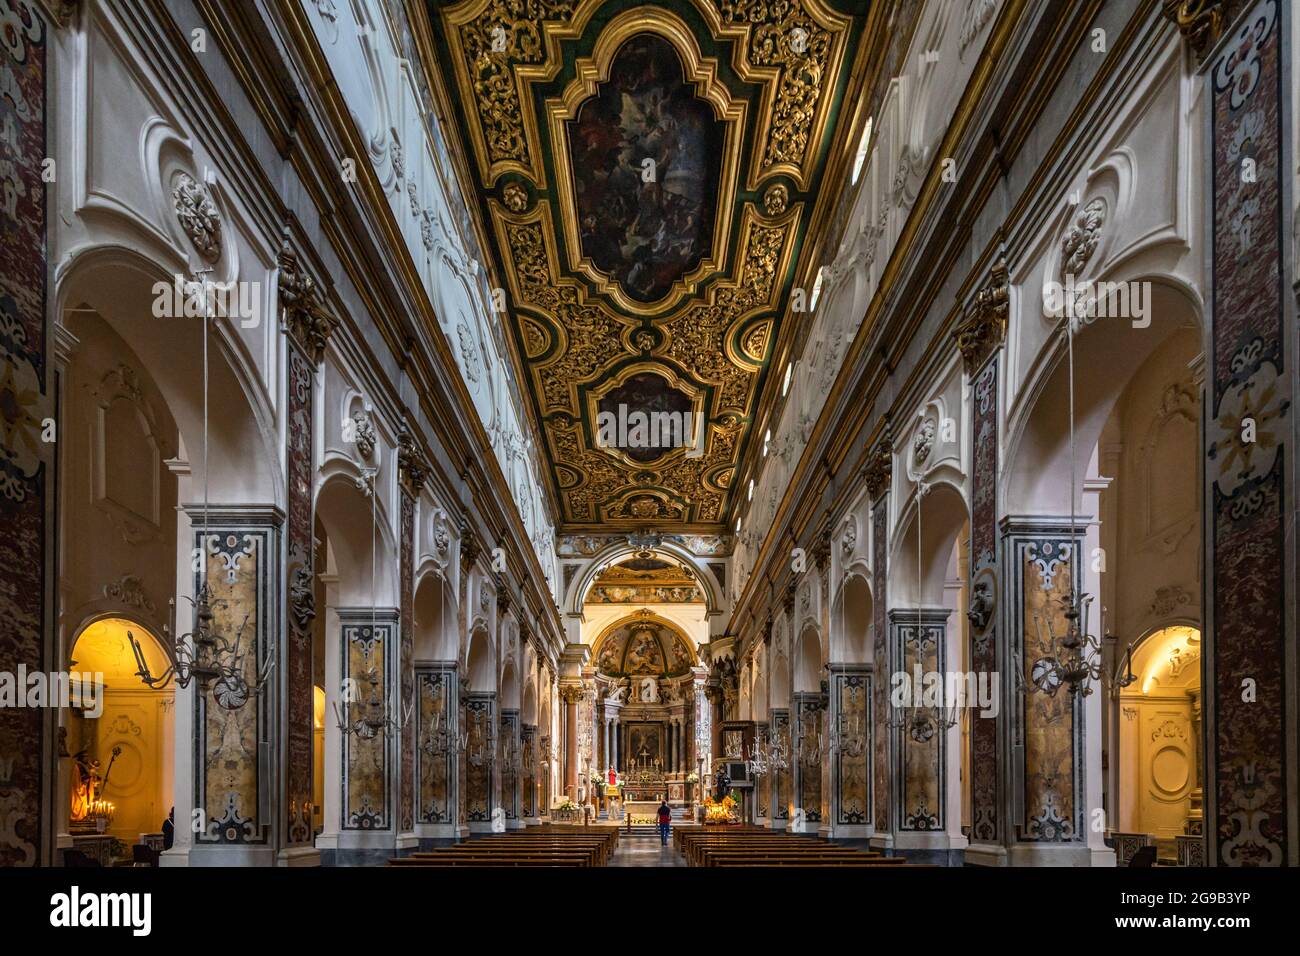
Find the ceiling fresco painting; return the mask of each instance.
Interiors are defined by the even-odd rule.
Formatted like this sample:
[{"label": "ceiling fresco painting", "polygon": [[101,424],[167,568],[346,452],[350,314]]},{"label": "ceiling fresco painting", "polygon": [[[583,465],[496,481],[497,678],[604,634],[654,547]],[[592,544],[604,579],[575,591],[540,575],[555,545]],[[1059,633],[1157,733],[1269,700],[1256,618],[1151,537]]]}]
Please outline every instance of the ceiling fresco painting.
[{"label": "ceiling fresco painting", "polygon": [[672,45],[655,35],[639,34],[628,40],[615,56],[609,81],[600,85],[600,94],[583,105],[576,120],[567,124],[574,172],[582,251],[602,271],[613,277],[634,300],[648,304],[664,297],[679,278],[696,267],[710,250],[723,132],[707,102],[699,99],[683,84],[683,69]]},{"label": "ceiling fresco painting", "polygon": [[675,564],[655,558],[638,558],[627,559],[601,572],[594,580],[585,598],[588,603],[605,604],[704,603],[705,597],[698,583],[692,574]]},{"label": "ceiling fresco painting", "polygon": [[[562,533],[672,528],[699,533],[720,533],[729,524],[735,474],[756,445],[754,418],[763,389],[781,387],[771,365],[779,334],[802,316],[786,312],[831,147],[839,109],[856,91],[849,74],[865,21],[866,5],[845,0],[675,0],[635,5],[619,0],[429,0],[439,68],[458,112],[454,131],[476,180],[477,210],[506,291],[506,320],[542,433]],[[628,430],[609,442],[600,426],[623,411],[672,421],[673,439]]]}]

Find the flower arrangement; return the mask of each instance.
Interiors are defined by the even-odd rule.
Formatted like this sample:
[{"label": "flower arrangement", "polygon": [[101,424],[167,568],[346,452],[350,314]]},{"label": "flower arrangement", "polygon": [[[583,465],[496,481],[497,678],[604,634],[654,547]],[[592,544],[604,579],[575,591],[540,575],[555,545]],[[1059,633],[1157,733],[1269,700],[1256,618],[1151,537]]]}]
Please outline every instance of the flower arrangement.
[{"label": "flower arrangement", "polygon": [[703,803],[704,813],[704,823],[709,824],[729,824],[738,822],[736,813],[737,801],[729,794],[720,801],[714,801],[712,797],[706,796]]},{"label": "flower arrangement", "polygon": [[693,784],[699,782],[699,776],[697,772],[693,771],[688,774],[686,778],[686,782]]},{"label": "flower arrangement", "polygon": [[554,808],[555,809],[563,811],[579,811],[581,808],[578,804],[571,800],[567,799]]}]

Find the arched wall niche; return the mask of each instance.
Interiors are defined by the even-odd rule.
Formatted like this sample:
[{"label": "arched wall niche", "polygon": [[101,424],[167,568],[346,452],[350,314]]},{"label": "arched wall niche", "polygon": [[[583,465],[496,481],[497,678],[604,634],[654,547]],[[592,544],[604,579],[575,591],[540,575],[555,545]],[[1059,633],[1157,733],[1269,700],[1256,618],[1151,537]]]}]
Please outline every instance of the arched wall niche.
[{"label": "arched wall niche", "polygon": [[[103,246],[78,253],[61,269],[56,293],[60,317],[88,310],[96,314],[127,345],[156,384],[174,420],[187,453],[195,489],[202,490],[204,458],[203,380],[204,322],[199,318],[154,318],[155,284],[173,288],[179,267],[166,267],[122,246]],[[208,322],[209,403],[207,464],[209,494],[214,502],[242,502],[284,505],[278,466],[278,433],[275,416],[235,320],[215,319]]]},{"label": "arched wall niche", "polygon": [[[945,480],[930,484],[926,493],[919,497],[914,493],[904,505],[892,544],[889,579],[890,607],[914,606],[918,603],[931,606],[942,604],[955,542],[967,534],[968,512],[962,490]],[[918,552],[918,500],[920,511],[920,539]]]},{"label": "arched wall niche", "polygon": [[[1131,319],[1099,318],[1074,335],[1075,448],[1074,461],[1075,510],[1079,512],[1091,457],[1120,395],[1144,364],[1180,328],[1201,328],[1201,318],[1194,294],[1177,279],[1160,275],[1134,277],[1133,281],[1149,283],[1150,327],[1135,328]],[[1069,366],[1064,335],[1054,337],[1038,357],[1038,366],[1025,385],[1023,404],[1011,420],[1004,472],[1006,476],[1006,510],[1018,514],[1066,515],[1070,514],[1071,460],[1069,417]],[[1043,318],[1038,308],[1025,308],[1023,322],[1065,321]],[[1106,374],[1088,373],[1103,368]]]},{"label": "arched wall niche", "polygon": [[512,659],[507,658],[502,669],[499,686],[499,700],[501,709],[519,709],[521,700],[518,673],[515,665]]},{"label": "arched wall niche", "polygon": [[525,724],[537,724],[539,716],[537,693],[534,681],[530,675],[525,684],[521,699],[521,721]]},{"label": "arched wall niche", "polygon": [[873,660],[872,631],[873,604],[869,581],[862,570],[855,569],[848,574],[838,594],[836,613],[834,618],[839,634],[832,637],[832,660],[837,663],[869,663]]},{"label": "arched wall niche", "polygon": [[397,606],[396,548],[382,508],[377,506],[376,520],[372,521],[372,501],[354,482],[341,474],[325,480],[318,492],[316,510],[317,519],[327,535],[327,573],[337,578],[337,606],[389,608]]},{"label": "arched wall niche", "polygon": [[466,668],[467,690],[478,693],[493,692],[497,690],[492,641],[485,626],[475,626],[470,635],[466,656]]},{"label": "arched wall niche", "polygon": [[458,616],[455,596],[449,583],[442,577],[440,570],[434,569],[425,573],[417,583],[414,600],[414,614],[415,634],[414,653],[416,661],[456,661]]},{"label": "arched wall niche", "polygon": [[820,638],[817,629],[811,625],[807,625],[800,634],[795,659],[793,692],[797,693],[804,692],[817,692],[821,690],[821,681],[824,677]]}]

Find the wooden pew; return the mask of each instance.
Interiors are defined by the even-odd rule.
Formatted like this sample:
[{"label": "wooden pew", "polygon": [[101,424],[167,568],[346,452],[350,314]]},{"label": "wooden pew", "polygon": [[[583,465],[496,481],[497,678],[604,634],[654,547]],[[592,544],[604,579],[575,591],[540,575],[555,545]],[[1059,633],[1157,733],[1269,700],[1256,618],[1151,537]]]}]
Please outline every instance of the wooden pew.
[{"label": "wooden pew", "polygon": [[389,860],[391,865],[407,867],[434,866],[601,866],[607,863],[618,842],[618,830],[608,827],[541,826],[499,834],[478,836],[464,842],[430,851],[420,851],[407,856]]}]

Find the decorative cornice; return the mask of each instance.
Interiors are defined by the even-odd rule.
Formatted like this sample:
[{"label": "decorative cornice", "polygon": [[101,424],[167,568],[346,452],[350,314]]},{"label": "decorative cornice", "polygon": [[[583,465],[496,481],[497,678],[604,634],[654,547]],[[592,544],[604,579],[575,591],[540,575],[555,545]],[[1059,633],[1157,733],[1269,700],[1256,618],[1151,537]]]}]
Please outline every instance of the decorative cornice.
[{"label": "decorative cornice", "polygon": [[297,256],[286,242],[278,257],[279,272],[278,283],[278,295],[281,312],[281,329],[291,336],[315,363],[322,360],[329,337],[338,326],[340,321],[324,308],[315,279],[299,266]]},{"label": "decorative cornice", "polygon": [[1176,25],[1184,39],[1201,60],[1222,36],[1225,27],[1232,22],[1242,5],[1242,0],[1162,0],[1162,12],[1166,18]]},{"label": "decorative cornice", "polygon": [[1008,269],[1004,258],[999,258],[992,266],[989,279],[977,294],[967,310],[964,318],[953,332],[968,374],[973,375],[1002,343],[1006,332],[1009,310]]}]

